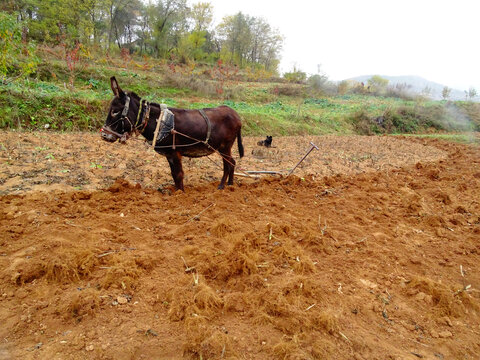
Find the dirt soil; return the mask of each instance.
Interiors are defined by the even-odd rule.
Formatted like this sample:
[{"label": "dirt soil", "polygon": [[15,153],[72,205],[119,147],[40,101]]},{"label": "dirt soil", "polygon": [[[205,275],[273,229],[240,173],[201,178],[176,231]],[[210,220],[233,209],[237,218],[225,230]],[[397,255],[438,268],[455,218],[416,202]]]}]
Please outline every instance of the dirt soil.
[{"label": "dirt soil", "polygon": [[257,138],[245,138],[246,156],[238,161],[240,170],[271,170],[288,172],[308,150],[310,140],[319,146],[291,176],[236,177],[235,184],[222,191],[216,190],[221,172],[211,160],[220,163],[219,158],[184,159],[186,193],[174,191],[166,160],[150,151],[141,141],[130,141],[126,146],[102,142],[97,134],[73,134],[0,132],[0,359],[176,359],[180,358],[227,359],[479,359],[480,344],[480,147],[432,140],[389,137],[296,137],[274,138],[272,149],[256,146]]}]

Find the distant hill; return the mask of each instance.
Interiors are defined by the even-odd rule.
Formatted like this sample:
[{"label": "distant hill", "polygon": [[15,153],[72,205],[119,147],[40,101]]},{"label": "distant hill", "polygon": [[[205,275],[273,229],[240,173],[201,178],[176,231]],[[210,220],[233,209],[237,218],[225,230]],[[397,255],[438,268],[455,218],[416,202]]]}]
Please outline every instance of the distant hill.
[{"label": "distant hill", "polygon": [[[410,89],[411,92],[417,94],[421,94],[427,86],[430,90],[430,97],[435,100],[439,100],[442,99],[442,94],[443,88],[447,85],[444,85],[434,82],[428,80],[418,76],[391,76],[379,75],[383,78],[389,80],[389,85],[404,84],[411,86]],[[450,95],[450,100],[465,100],[465,95],[463,91],[455,89],[452,89]],[[373,75],[364,75],[348,79],[346,80],[350,80],[367,83],[368,81]]]}]

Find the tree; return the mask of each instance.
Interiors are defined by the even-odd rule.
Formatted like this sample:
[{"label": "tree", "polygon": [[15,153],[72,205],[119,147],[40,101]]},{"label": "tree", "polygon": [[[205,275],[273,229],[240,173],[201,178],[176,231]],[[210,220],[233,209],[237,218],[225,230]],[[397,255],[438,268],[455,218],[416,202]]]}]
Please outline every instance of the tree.
[{"label": "tree", "polygon": [[381,92],[385,90],[388,84],[389,80],[382,77],[378,75],[374,75],[368,80],[368,84],[371,92],[377,93]]},{"label": "tree", "polygon": [[217,28],[217,32],[224,60],[228,60],[242,66],[249,63],[262,65],[268,70],[275,71],[278,65],[279,53],[283,44],[283,38],[277,31],[272,29],[264,19],[252,17],[239,12],[235,15],[225,17]]},{"label": "tree", "polygon": [[209,3],[205,3],[201,2],[193,5],[191,12],[191,17],[193,21],[193,27],[194,31],[198,32],[207,31],[211,24],[213,20],[213,6]]},{"label": "tree", "polygon": [[21,76],[25,76],[36,70],[37,60],[34,54],[34,44],[22,43],[22,30],[20,25],[16,20],[14,16],[1,12],[0,13],[0,75],[3,82],[8,75]]},{"label": "tree", "polygon": [[451,94],[452,89],[447,86],[444,86],[443,90],[442,91],[442,97],[444,100],[448,100]]},{"label": "tree", "polygon": [[246,57],[250,62],[262,64],[268,70],[275,70],[278,64],[277,60],[283,43],[283,38],[277,31],[272,29],[270,25],[262,18],[253,18],[251,24],[251,46],[250,55]]},{"label": "tree", "polygon": [[421,97],[422,96],[425,98],[430,98],[432,93],[432,89],[428,86],[426,86],[422,89],[421,93]]},{"label": "tree", "polygon": [[187,6],[187,0],[98,0],[1,0],[0,9],[16,17],[20,24],[22,42],[33,40],[51,46],[62,45],[66,50],[79,49],[89,54],[90,47],[109,49],[113,46],[118,47],[125,54],[137,51],[141,54],[145,52],[160,58],[176,58],[183,62],[193,60],[222,61],[276,73],[280,58],[279,54],[283,44],[283,37],[262,18],[257,18],[241,13],[225,17],[222,22],[216,29],[212,29],[213,7],[209,2],[200,2],[193,5],[191,9]]},{"label": "tree", "polygon": [[468,97],[471,102],[477,95],[477,92],[475,88],[471,87],[470,87],[468,91]]},{"label": "tree", "polygon": [[152,37],[152,45],[157,56],[167,58],[172,50],[177,46],[182,35],[184,35],[188,28],[187,17],[188,9],[186,4],[186,0],[159,0],[156,6],[154,6],[151,21],[153,30]]},{"label": "tree", "polygon": [[294,83],[304,83],[307,77],[306,73],[298,69],[294,64],[293,71],[284,73],[283,77],[289,82]]},{"label": "tree", "polygon": [[135,38],[135,29],[138,24],[137,21],[140,15],[139,9],[143,6],[140,0],[108,0],[109,27],[108,42],[109,47],[115,41],[120,49],[125,44],[131,44]]}]

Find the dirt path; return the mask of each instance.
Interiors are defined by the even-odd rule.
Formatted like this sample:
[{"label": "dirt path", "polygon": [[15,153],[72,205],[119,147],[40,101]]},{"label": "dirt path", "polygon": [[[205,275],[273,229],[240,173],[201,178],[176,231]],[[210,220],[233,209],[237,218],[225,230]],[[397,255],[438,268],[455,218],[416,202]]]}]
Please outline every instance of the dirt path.
[{"label": "dirt path", "polygon": [[[386,137],[321,137],[312,139],[321,147],[294,176],[288,178],[238,179],[236,185],[223,191],[216,190],[220,173],[208,159],[186,161],[186,193],[172,191],[165,160],[145,151],[140,142],[124,147],[106,144],[89,134],[64,135],[0,133],[2,147],[0,221],[0,358],[45,359],[235,358],[256,359],[276,358],[395,359],[477,359],[480,349],[480,148],[431,140],[411,140]],[[274,138],[274,150],[255,147],[257,139],[247,138],[247,155],[240,163],[244,169],[288,169],[303,155],[311,138]]]}]

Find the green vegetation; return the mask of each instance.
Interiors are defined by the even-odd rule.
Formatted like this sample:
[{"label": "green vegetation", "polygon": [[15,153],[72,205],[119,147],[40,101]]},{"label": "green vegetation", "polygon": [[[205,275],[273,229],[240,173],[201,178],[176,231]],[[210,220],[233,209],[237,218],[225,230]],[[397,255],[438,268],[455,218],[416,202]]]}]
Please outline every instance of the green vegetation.
[{"label": "green vegetation", "polygon": [[[271,74],[276,74],[283,37],[262,18],[258,18],[241,13],[224,17],[217,27],[213,27],[213,6],[207,2],[200,2],[189,6],[186,0],[156,0],[152,1],[130,0],[3,0],[0,4],[0,12],[13,19],[10,27],[15,26],[20,30],[15,32],[15,39],[21,39],[25,43],[35,42],[63,48],[70,70],[74,70],[80,57],[109,52],[116,47],[125,62],[133,55],[144,56],[187,64],[198,61],[214,64],[219,60],[240,66],[266,70]],[[0,37],[3,30],[0,25]],[[0,17],[0,23],[5,23]]]},{"label": "green vegetation", "polygon": [[[156,0],[148,3],[137,0],[82,1],[76,0],[8,0],[0,3],[0,128],[36,130],[45,129],[94,131],[102,126],[112,96],[109,78],[114,74],[123,88],[135,92],[147,100],[166,104],[172,107],[193,108],[212,107],[224,104],[231,106],[242,116],[244,135],[279,135],[345,133],[373,134],[472,131],[480,131],[480,106],[474,102],[428,101],[427,96],[413,97],[403,86],[389,87],[388,80],[373,75],[367,84],[344,81],[338,84],[330,82],[326,75],[320,73],[310,76],[296,67],[279,79],[277,72],[283,37],[264,20],[240,13],[225,17],[216,28],[212,29],[213,9],[209,3],[198,3],[188,7],[186,0]],[[466,98],[473,99],[477,93],[472,88]],[[448,100],[449,90],[444,89],[443,97]]]},{"label": "green vegetation", "polygon": [[[151,101],[161,102],[173,107],[197,108],[218,106],[224,104],[234,108],[244,120],[244,135],[262,135],[268,133],[274,135],[314,134],[337,133],[383,134],[467,131],[480,131],[480,104],[471,102],[426,101],[421,99],[407,100],[396,97],[373,96],[368,94],[323,95],[311,84],[291,84],[286,81],[268,82],[248,82],[250,74],[245,71],[235,71],[225,65],[200,65],[194,66],[166,64],[152,60],[141,64],[133,61],[124,67],[111,61],[106,63],[101,59],[85,61],[75,74],[74,81],[70,84],[71,74],[66,63],[53,56],[45,56],[35,72],[30,77],[0,84],[0,128],[42,129],[95,131],[103,124],[112,95],[109,85],[110,76],[115,75],[124,89],[131,90]],[[222,78],[218,72],[218,66],[222,66]]]},{"label": "green vegetation", "polygon": [[406,134],[406,136],[412,136],[424,138],[431,138],[451,141],[454,142],[463,143],[468,144],[477,142],[476,138],[471,133],[467,133],[465,134]]}]

